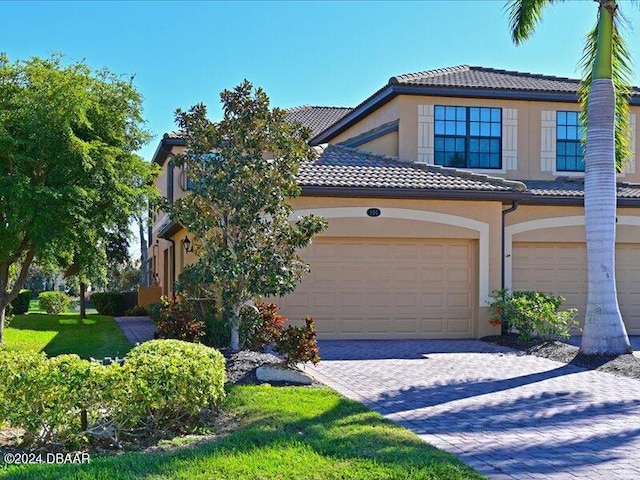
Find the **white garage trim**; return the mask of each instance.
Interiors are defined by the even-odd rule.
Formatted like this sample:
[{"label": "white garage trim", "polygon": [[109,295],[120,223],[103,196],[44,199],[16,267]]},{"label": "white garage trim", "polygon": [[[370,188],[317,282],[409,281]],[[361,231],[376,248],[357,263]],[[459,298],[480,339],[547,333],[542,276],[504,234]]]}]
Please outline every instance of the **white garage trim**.
[{"label": "white garage trim", "polygon": [[[489,224],[464,217],[453,215],[421,210],[394,208],[380,208],[380,217],[438,223],[465,228],[479,232],[479,298],[480,306],[486,306],[489,302]],[[363,218],[368,217],[367,213],[368,207],[329,207],[325,208],[296,210],[289,217],[289,221],[295,221],[300,217],[313,214],[321,216],[328,219],[333,218]]]},{"label": "white garage trim", "polygon": [[[566,217],[557,217],[534,220],[520,223],[508,226],[505,229],[505,288],[512,289],[512,250],[513,236],[516,234],[531,231],[552,228],[578,226],[585,226],[584,216],[568,216]],[[640,226],[640,217],[634,216],[617,216],[617,225]]]}]

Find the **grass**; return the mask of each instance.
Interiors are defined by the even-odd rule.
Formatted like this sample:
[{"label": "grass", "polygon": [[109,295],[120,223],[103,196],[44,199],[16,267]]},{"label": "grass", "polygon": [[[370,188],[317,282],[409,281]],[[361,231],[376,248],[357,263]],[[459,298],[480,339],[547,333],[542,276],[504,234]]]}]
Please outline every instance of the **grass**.
[{"label": "grass", "polygon": [[87,319],[81,320],[78,313],[66,313],[58,315],[31,312],[24,315],[16,315],[5,330],[5,344],[7,348],[15,350],[27,350],[44,351],[49,356],[54,356],[66,353],[74,353],[83,358],[102,358],[106,356],[117,357],[123,357],[132,347],[112,317],[93,314],[87,315]]},{"label": "grass", "polygon": [[268,386],[237,386],[230,388],[225,409],[241,427],[227,436],[198,445],[151,453],[130,453],[114,456],[92,456],[90,463],[83,465],[24,465],[0,469],[0,479],[29,480],[33,479],[124,480],[143,478],[155,480],[183,479],[187,480],[236,479],[478,479],[482,477],[454,457],[423,442],[414,434],[390,422],[358,403],[346,399],[326,388],[272,387]]}]

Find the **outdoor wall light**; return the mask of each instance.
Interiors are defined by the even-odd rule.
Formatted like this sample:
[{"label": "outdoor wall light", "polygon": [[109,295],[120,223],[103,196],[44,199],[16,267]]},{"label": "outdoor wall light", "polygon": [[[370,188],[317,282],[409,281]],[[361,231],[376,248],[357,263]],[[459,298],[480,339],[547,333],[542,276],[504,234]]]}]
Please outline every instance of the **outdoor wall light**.
[{"label": "outdoor wall light", "polygon": [[190,240],[189,240],[188,236],[185,236],[183,243],[182,241],[185,251],[185,252],[189,253],[193,252],[193,247]]}]

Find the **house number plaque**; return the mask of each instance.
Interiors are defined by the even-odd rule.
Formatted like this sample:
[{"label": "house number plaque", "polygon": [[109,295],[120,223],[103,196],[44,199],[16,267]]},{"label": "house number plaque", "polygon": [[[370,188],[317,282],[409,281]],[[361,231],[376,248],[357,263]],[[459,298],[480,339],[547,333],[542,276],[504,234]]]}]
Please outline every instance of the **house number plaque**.
[{"label": "house number plaque", "polygon": [[368,216],[372,217],[376,217],[380,216],[381,212],[380,209],[376,208],[369,208],[366,213],[367,213]]}]

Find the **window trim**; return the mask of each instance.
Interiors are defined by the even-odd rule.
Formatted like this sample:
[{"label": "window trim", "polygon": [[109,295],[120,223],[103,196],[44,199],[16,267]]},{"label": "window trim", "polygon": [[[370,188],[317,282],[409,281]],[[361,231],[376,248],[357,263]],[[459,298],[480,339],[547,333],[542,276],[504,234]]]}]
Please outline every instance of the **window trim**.
[{"label": "window trim", "polygon": [[[448,105],[434,104],[433,116],[433,153],[434,157],[433,164],[445,168],[451,168],[465,170],[470,170],[480,173],[492,174],[499,173],[506,174],[506,163],[503,157],[504,116],[502,107],[498,107],[478,105]],[[435,144],[438,137],[443,139],[464,137],[466,159],[466,166],[462,167],[449,166],[436,163],[436,149]],[[477,167],[473,167],[469,166],[470,144],[470,139],[479,139],[498,140],[498,149],[499,167],[495,168]],[[491,136],[471,135],[471,121],[470,108],[485,108],[498,110],[500,114],[499,127],[500,125],[500,133],[499,137]],[[447,107],[460,108],[464,108],[466,113],[465,120],[465,128],[466,132],[464,136],[455,134],[454,135],[440,134],[436,134],[436,123],[440,121],[446,122],[446,120],[436,120],[436,110],[438,107],[447,108]]]}]

